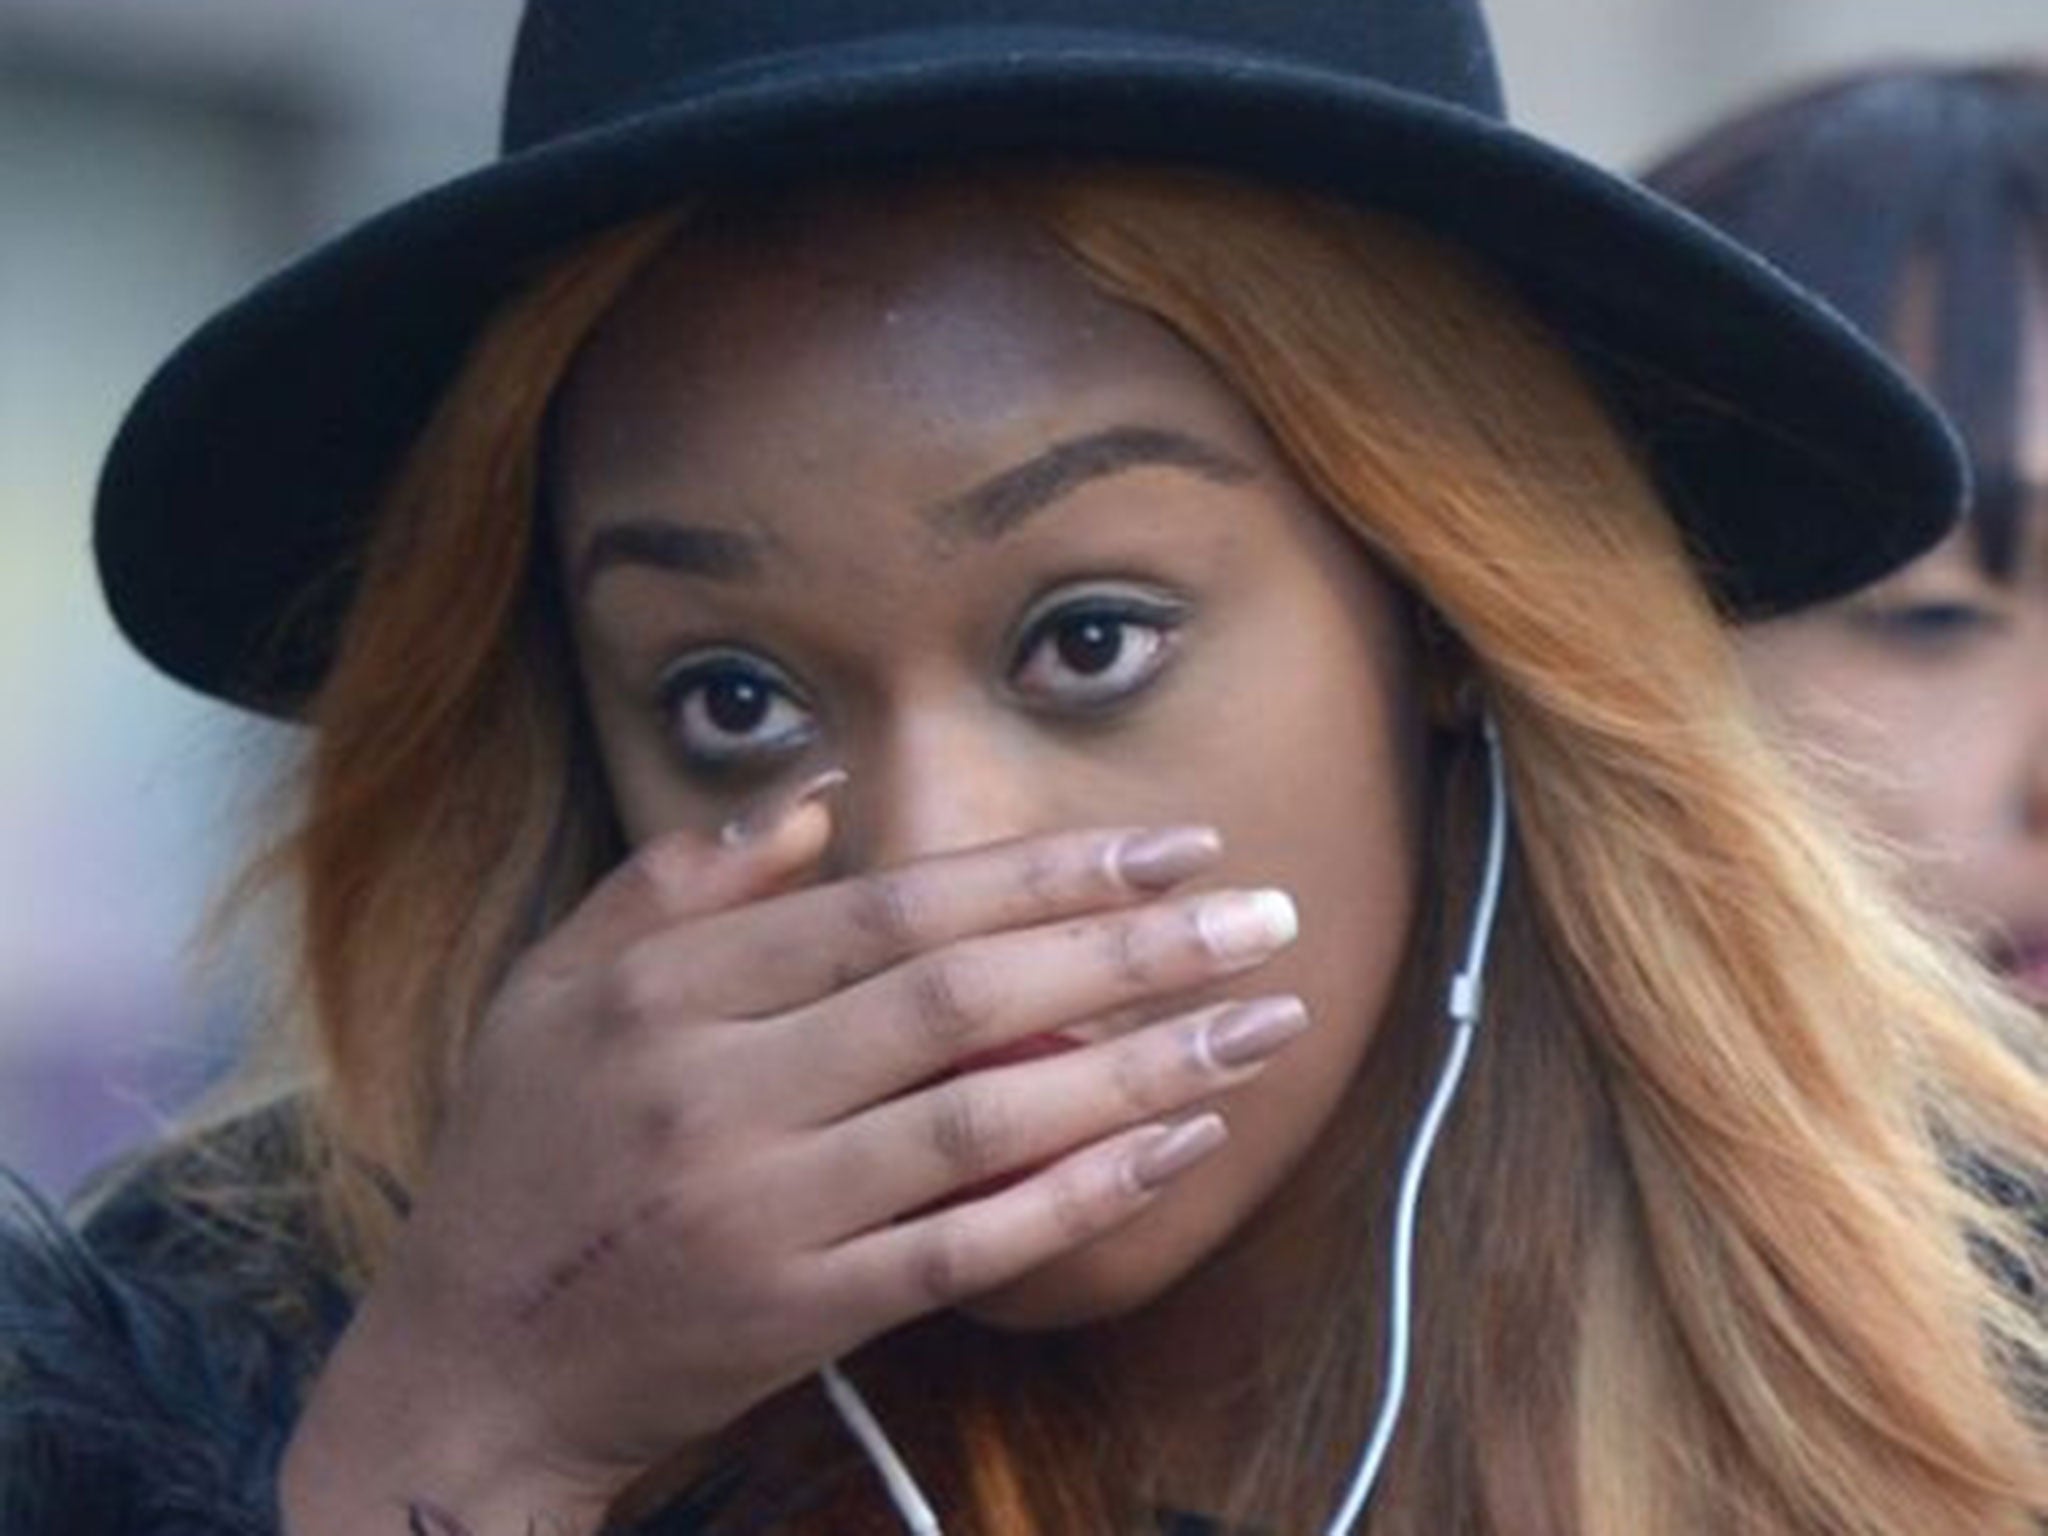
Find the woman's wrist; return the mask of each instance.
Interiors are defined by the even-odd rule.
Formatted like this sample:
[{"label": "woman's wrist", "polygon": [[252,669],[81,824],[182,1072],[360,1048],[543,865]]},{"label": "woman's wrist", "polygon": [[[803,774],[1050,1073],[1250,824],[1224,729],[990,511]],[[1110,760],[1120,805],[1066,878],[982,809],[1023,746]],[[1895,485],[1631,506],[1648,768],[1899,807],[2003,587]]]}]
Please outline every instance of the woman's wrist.
[{"label": "woman's wrist", "polygon": [[392,1351],[351,1329],[319,1377],[284,1454],[278,1481],[280,1511],[286,1536],[568,1536],[590,1536],[603,1526],[611,1500],[627,1480],[569,1468],[536,1442],[492,1394],[458,1384],[452,1372],[421,1368],[421,1351]]},{"label": "woman's wrist", "polygon": [[532,1536],[593,1536],[604,1524],[609,1499],[589,1484],[557,1475],[538,1463],[480,1455],[454,1437],[395,1450],[382,1435],[354,1433],[324,1418],[308,1415],[288,1446],[277,1486],[285,1536]]}]

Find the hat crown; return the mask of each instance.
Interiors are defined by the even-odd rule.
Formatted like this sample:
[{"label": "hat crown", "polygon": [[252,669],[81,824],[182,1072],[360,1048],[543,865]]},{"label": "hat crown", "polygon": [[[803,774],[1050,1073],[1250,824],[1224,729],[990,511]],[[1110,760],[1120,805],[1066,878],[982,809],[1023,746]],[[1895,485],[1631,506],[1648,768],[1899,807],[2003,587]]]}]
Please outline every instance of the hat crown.
[{"label": "hat crown", "polygon": [[992,58],[1003,33],[1059,33],[1109,42],[1119,37],[1238,55],[1243,62],[1347,73],[1499,117],[1503,113],[1499,80],[1478,0],[1087,0],[529,0],[522,19],[505,106],[503,146],[513,152],[626,115],[660,100],[671,102],[797,55],[824,49],[880,48],[922,37],[911,56],[930,58],[934,48]]}]

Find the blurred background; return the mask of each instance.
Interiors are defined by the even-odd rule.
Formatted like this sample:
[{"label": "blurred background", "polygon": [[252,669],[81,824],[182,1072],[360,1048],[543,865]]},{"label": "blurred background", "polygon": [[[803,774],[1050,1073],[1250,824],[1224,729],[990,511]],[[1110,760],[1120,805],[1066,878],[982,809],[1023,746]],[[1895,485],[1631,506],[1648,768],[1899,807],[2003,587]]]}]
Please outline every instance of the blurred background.
[{"label": "blurred background", "polygon": [[[0,0],[0,672],[0,1159],[55,1194],[174,1114],[217,1071],[255,1009],[246,955],[205,963],[195,944],[209,906],[247,853],[268,786],[292,759],[292,732],[214,707],[158,677],[125,650],[101,609],[89,562],[88,508],[98,459],[128,399],[157,360],[202,317],[291,254],[367,212],[487,155],[518,0]],[[2048,0],[1488,0],[1513,109],[1521,123],[1612,167],[1634,166],[1747,100],[1815,73],[1883,59],[2028,55],[2048,62]]]}]

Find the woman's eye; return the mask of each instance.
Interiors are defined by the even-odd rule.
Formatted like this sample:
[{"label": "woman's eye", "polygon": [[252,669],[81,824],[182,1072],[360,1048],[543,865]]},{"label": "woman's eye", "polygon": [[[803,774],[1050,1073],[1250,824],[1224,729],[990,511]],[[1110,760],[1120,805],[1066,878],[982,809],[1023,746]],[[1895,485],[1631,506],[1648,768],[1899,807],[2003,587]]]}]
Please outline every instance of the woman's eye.
[{"label": "woman's eye", "polygon": [[779,672],[756,659],[728,652],[684,661],[665,674],[659,689],[664,715],[676,747],[689,765],[709,771],[743,768],[794,753],[810,743],[816,731],[813,716]]},{"label": "woman's eye", "polygon": [[1165,663],[1180,613],[1158,605],[1082,603],[1054,611],[1031,624],[1025,636],[1013,674],[1013,687],[1035,703],[1083,711],[1112,705],[1147,685]]},{"label": "woman's eye", "polygon": [[1997,632],[2004,626],[2005,615],[1993,606],[1966,600],[1875,602],[1858,613],[1863,627],[1885,642],[1919,651],[1944,651]]}]

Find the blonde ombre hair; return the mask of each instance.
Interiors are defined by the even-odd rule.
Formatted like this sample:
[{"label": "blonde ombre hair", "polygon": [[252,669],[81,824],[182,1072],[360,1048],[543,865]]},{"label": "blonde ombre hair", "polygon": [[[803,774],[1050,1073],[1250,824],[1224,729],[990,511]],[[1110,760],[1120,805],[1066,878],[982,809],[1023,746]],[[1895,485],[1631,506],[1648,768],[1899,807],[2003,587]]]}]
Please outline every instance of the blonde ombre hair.
[{"label": "blonde ombre hair", "polygon": [[[1518,840],[1486,1030],[1432,1176],[1418,1266],[1417,1388],[1367,1528],[1377,1536],[1763,1536],[2031,1531],[2048,1476],[2009,1379],[2044,1348],[2039,1326],[1971,1255],[1972,1239],[2019,1263],[2025,1238],[1955,1170],[1959,1148],[2033,1169],[2048,1163],[2048,1099],[2015,1048],[2028,1024],[1965,965],[1903,918],[1758,736],[1724,630],[1653,487],[1562,346],[1476,264],[1398,221],[1203,175],[1137,170],[1022,173],[975,185],[1036,221],[1105,290],[1172,327],[1247,400],[1325,504],[1434,614],[1500,725],[1518,810]],[[461,1067],[465,1043],[511,959],[619,853],[582,722],[537,533],[547,403],[583,337],[680,222],[670,217],[605,237],[568,259],[505,310],[446,397],[385,506],[330,678],[316,705],[302,819],[274,860],[300,901],[306,1145],[324,1219],[357,1284],[374,1275]],[[1443,876],[1395,1012],[1296,1194],[1330,1233],[1291,1336],[1276,1340],[1234,1514],[1287,1532],[1319,1527],[1377,1389],[1382,1236],[1391,1151],[1434,1055],[1438,953],[1469,892]],[[869,1351],[884,1417],[903,1382],[914,1454],[961,1536],[1125,1530],[1143,1516],[1152,1451],[1059,1342],[1004,1340],[943,1319]],[[1468,755],[1444,738],[1431,868],[1466,869],[1479,812]],[[784,1472],[820,1444],[808,1405],[774,1403],[739,1427]],[[864,1478],[847,1477],[791,1530],[889,1528]]]}]

